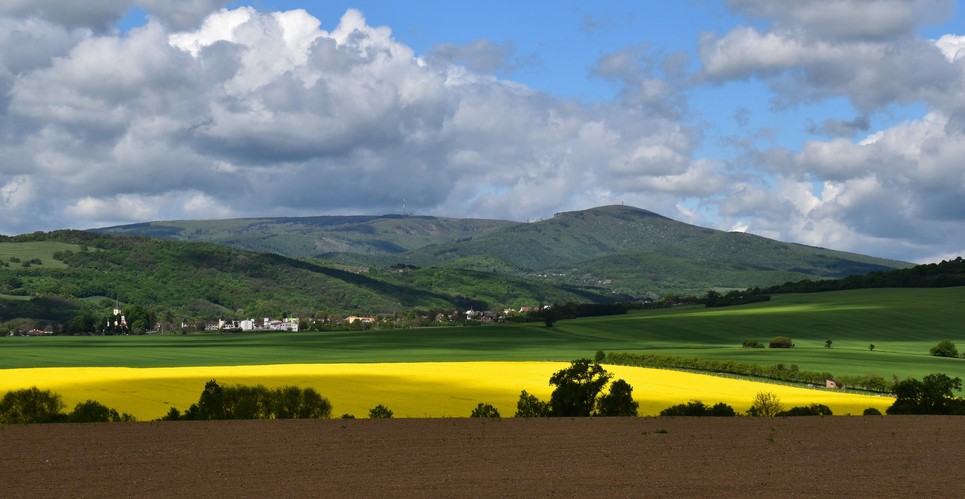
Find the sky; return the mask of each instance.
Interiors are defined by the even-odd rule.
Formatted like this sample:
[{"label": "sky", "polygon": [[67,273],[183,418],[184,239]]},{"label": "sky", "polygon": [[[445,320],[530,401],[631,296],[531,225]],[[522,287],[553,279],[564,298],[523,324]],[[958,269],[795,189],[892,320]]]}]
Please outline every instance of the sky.
[{"label": "sky", "polygon": [[1,0],[0,5],[0,234],[105,226],[159,220],[389,213],[534,221],[562,212],[613,204],[632,205],[696,225],[912,262],[933,262],[965,255],[965,14],[962,2],[943,0],[683,0],[678,2],[487,1],[123,0]]}]

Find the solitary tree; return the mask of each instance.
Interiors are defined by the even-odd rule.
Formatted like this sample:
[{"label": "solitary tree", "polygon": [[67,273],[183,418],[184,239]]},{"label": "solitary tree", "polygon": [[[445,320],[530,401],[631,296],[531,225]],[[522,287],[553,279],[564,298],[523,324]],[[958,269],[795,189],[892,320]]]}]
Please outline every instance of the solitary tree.
[{"label": "solitary tree", "polygon": [[62,420],[64,416],[61,412],[64,407],[61,396],[48,390],[41,390],[36,387],[12,391],[7,392],[0,401],[0,423],[13,424],[38,423],[49,423]]},{"label": "solitary tree", "polygon": [[749,416],[762,417],[776,417],[783,409],[783,405],[776,394],[769,392],[759,392],[756,396],[748,412]]},{"label": "solitary tree", "polygon": [[521,393],[517,403],[517,410],[514,417],[522,418],[545,417],[549,416],[549,408],[547,403],[538,399],[537,397],[523,390]]},{"label": "solitary tree", "polygon": [[832,345],[832,340],[829,339],[825,341],[825,348],[830,349]]}]

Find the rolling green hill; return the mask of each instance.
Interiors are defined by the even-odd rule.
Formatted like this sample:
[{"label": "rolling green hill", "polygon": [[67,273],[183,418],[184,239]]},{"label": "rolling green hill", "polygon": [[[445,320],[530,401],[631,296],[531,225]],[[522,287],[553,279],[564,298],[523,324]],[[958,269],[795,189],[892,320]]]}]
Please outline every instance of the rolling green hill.
[{"label": "rolling green hill", "polygon": [[[85,310],[96,316],[113,308],[113,300],[154,312],[154,321],[176,323],[191,319],[229,319],[294,316],[308,318],[320,313],[337,315],[395,313],[417,310],[453,311],[474,308],[483,310],[520,302],[535,306],[543,302],[588,301],[612,301],[619,298],[609,293],[559,287],[520,278],[471,272],[432,276],[428,268],[420,279],[392,278],[390,273],[355,271],[314,261],[297,260],[270,253],[254,253],[216,244],[136,237],[103,235],[77,231],[60,231],[46,234],[36,234],[0,239],[0,257],[6,256],[0,268],[0,322],[21,318],[63,323]],[[439,284],[429,286],[424,279],[435,279]]]},{"label": "rolling green hill", "polygon": [[291,256],[313,255],[348,265],[384,268],[399,264],[423,268],[431,267],[466,270],[539,281],[553,287],[602,289],[612,293],[641,297],[658,297],[667,293],[700,294],[709,289],[739,289],[768,286],[805,279],[830,279],[912,266],[907,263],[777,241],[749,234],[724,232],[682,223],[642,209],[624,206],[606,206],[588,210],[560,213],[548,220],[530,223],[400,216],[370,217],[330,217],[183,222],[161,222],[99,229],[103,232],[210,241],[246,249],[256,249]]}]

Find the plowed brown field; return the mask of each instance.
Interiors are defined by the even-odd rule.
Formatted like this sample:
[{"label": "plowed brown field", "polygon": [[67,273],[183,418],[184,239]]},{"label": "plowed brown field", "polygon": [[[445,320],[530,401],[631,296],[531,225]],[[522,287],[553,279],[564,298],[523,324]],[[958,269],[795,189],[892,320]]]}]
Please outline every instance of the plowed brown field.
[{"label": "plowed brown field", "polygon": [[0,496],[5,497],[540,497],[548,496],[631,497],[687,496],[762,497],[961,497],[961,474],[965,466],[965,417],[810,417],[767,419],[745,418],[437,419],[181,422],[50,425],[0,425]]}]

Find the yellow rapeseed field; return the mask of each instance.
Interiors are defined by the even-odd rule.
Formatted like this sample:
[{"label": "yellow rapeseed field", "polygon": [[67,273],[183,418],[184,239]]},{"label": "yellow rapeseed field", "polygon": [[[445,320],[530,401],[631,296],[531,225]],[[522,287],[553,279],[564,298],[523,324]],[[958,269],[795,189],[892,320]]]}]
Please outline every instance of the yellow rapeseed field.
[{"label": "yellow rapeseed field", "polygon": [[[520,391],[525,390],[547,401],[551,391],[548,381],[551,375],[569,364],[552,362],[438,362],[431,363],[331,364],[305,364],[156,368],[45,368],[0,370],[0,392],[35,386],[61,394],[68,410],[81,401],[92,399],[143,420],[158,419],[172,407],[184,410],[197,401],[206,381],[214,379],[221,384],[261,384],[271,387],[290,385],[313,388],[331,401],[335,418],[346,413],[365,418],[370,408],[382,403],[393,410],[396,417],[466,417],[479,402],[492,403],[505,418],[514,414]],[[860,415],[865,408],[874,407],[883,412],[893,401],[889,398],[793,387],[681,372],[619,366],[605,366],[615,377],[627,380],[634,388],[634,397],[640,404],[640,415],[657,415],[662,408],[698,399],[709,405],[720,401],[729,404],[739,413],[747,410],[756,394],[763,391],[775,393],[787,408],[814,403],[826,404],[837,415]]]}]

